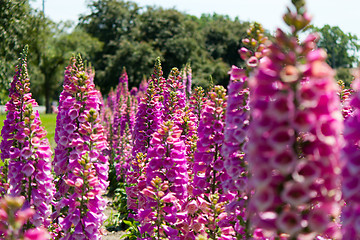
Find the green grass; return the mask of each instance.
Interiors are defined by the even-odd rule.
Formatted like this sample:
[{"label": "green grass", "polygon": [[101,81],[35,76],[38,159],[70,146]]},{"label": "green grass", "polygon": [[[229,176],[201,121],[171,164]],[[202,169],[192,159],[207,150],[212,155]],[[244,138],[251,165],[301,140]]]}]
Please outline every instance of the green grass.
[{"label": "green grass", "polygon": [[55,131],[56,123],[56,118],[57,114],[41,114],[40,117],[42,124],[47,132],[47,137],[49,140],[50,144],[53,150],[56,146],[56,144],[54,140]]},{"label": "green grass", "polygon": [[[55,131],[56,123],[56,114],[40,114],[40,118],[43,126],[47,132],[47,137],[49,140],[50,144],[53,150],[56,146],[56,144],[54,140]],[[5,118],[6,120],[6,115],[4,114],[0,114],[0,130],[2,129],[4,122]],[[2,138],[0,135],[0,140],[2,140]]]}]

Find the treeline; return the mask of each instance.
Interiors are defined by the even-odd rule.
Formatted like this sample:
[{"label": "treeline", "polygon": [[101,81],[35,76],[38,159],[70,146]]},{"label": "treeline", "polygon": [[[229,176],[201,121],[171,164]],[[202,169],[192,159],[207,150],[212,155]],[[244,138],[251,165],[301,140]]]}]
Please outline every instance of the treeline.
[{"label": "treeline", "polygon": [[[2,0],[0,6],[0,80],[1,90],[0,99],[4,101],[6,97],[6,91],[14,71],[13,67],[20,50],[25,44],[29,45],[29,61],[31,66],[33,95],[41,104],[45,104],[50,112],[51,101],[56,100],[62,83],[62,74],[70,56],[76,52],[80,52],[84,58],[92,64],[96,71],[95,82],[104,95],[117,84],[122,68],[126,68],[129,78],[129,87],[138,86],[141,80],[150,76],[156,57],[160,56],[163,64],[164,74],[168,74],[173,66],[181,68],[186,64],[190,62],[193,72],[193,84],[207,87],[212,82],[226,86],[228,82],[228,72],[231,65],[244,66],[237,50],[242,47],[242,39],[245,38],[249,23],[240,20],[241,18],[233,19],[227,16],[215,14],[198,17],[180,12],[175,9],[165,9],[158,7],[148,7],[142,8],[133,2],[116,0],[94,0],[89,2],[90,14],[81,17],[77,25],[73,26],[69,23],[54,23],[40,12],[30,7],[28,0]],[[358,48],[356,36],[344,33],[337,27],[326,26],[321,28],[312,28],[322,33],[321,47],[332,50],[329,60],[335,62],[330,64],[333,68],[342,67],[341,78],[347,78],[348,70],[355,62],[355,52]],[[336,41],[336,52],[333,46]]]},{"label": "treeline", "polygon": [[242,63],[237,52],[242,46],[241,40],[246,36],[246,30],[250,23],[240,21],[238,18],[233,20],[227,16],[217,15],[204,15],[199,18],[171,9],[153,8],[155,7],[140,8],[136,3],[112,0],[103,0],[90,3],[91,14],[81,18],[78,26],[91,35],[98,38],[103,44],[102,50],[96,53],[95,59],[91,59],[96,69],[96,83],[105,91],[116,85],[123,66],[127,69],[130,86],[137,86],[142,79],[149,76],[152,71],[155,57],[160,56],[163,64],[164,73],[168,74],[173,66],[180,68],[190,61],[194,75],[194,84],[207,85],[211,77],[217,83],[226,85],[228,80],[227,73],[232,64],[241,65]]}]

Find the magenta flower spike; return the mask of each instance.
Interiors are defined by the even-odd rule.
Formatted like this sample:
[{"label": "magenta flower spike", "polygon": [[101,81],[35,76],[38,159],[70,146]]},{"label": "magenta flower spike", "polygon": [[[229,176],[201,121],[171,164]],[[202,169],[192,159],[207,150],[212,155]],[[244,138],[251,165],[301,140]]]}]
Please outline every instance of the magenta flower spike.
[{"label": "magenta flower spike", "polygon": [[186,95],[183,90],[185,89],[185,88],[182,81],[181,82],[181,77],[177,68],[173,68],[170,73],[168,79],[166,80],[166,84],[164,84],[163,91],[162,96],[163,94],[163,98],[164,112],[163,121],[166,121],[178,118],[181,117],[176,115],[181,115],[183,111],[186,106]]},{"label": "magenta flower spike", "polygon": [[[264,30],[261,25],[257,23],[253,23],[247,31],[248,37],[242,41],[246,47],[241,48],[239,52],[241,56],[247,63],[245,69],[241,69],[233,65],[229,72],[230,76],[230,82],[228,88],[228,96],[225,120],[224,141],[222,148],[222,153],[224,160],[224,167],[227,173],[231,177],[222,183],[224,190],[237,193],[234,200],[227,205],[227,211],[231,216],[231,221],[235,223],[234,226],[237,238],[247,238],[251,237],[251,232],[249,226],[249,222],[246,218],[245,213],[252,191],[248,184],[249,177],[248,166],[245,153],[246,146],[248,141],[247,132],[250,121],[250,113],[249,100],[250,94],[248,86],[248,77],[258,65],[250,63],[249,59],[255,58],[258,63],[267,51],[263,44],[268,40],[264,35]],[[246,52],[245,56],[242,52]]]},{"label": "magenta flower spike", "polygon": [[108,150],[106,138],[104,135],[104,129],[100,121],[99,113],[100,103],[99,96],[92,79],[88,72],[84,67],[80,56],[76,60],[74,56],[70,61],[70,64],[65,72],[64,89],[60,96],[59,111],[57,121],[56,136],[58,140],[58,144],[55,150],[54,168],[57,177],[56,182],[57,189],[55,210],[57,211],[53,214],[54,222],[58,223],[60,231],[56,237],[63,240],[68,239],[100,239],[102,234],[101,227],[105,218],[103,211],[106,206],[106,202],[102,197],[108,185],[107,179],[108,171],[108,158],[103,152]]},{"label": "magenta flower spike", "polygon": [[209,99],[204,106],[201,115],[200,122],[198,128],[198,135],[197,148],[194,155],[193,174],[194,174],[192,184],[189,190],[190,197],[187,206],[189,214],[191,220],[189,226],[192,230],[193,234],[198,237],[204,236],[208,239],[218,239],[222,237],[225,239],[231,239],[235,237],[234,228],[226,211],[225,206],[234,199],[235,194],[225,191],[221,183],[227,181],[230,177],[226,172],[224,166],[224,160],[221,154],[221,150],[224,139],[224,131],[226,100],[226,90],[220,86],[215,86],[209,94]]},{"label": "magenta flower spike", "polygon": [[0,198],[1,198],[6,194],[9,187],[8,180],[8,176],[7,178],[8,172],[8,164],[7,162],[3,162],[4,165],[0,167]]},{"label": "magenta flower spike", "polygon": [[117,171],[117,175],[119,179],[123,177],[127,170],[127,166],[129,158],[131,155],[131,147],[129,146],[132,137],[131,133],[133,122],[130,122],[130,93],[128,89],[128,77],[125,68],[119,80],[118,85],[116,89],[116,95],[114,109],[114,114],[113,121],[111,125],[112,136],[111,140],[112,140],[110,147],[111,147],[110,164],[116,166]]},{"label": "magenta flower spike", "polygon": [[126,188],[127,196],[127,204],[128,208],[134,211],[134,215],[130,215],[130,217],[138,218],[137,213],[139,207],[144,201],[144,196],[140,193],[146,186],[146,172],[145,167],[148,163],[146,157],[147,151],[151,146],[152,135],[156,132],[163,121],[163,109],[164,107],[162,101],[163,97],[160,91],[163,91],[162,87],[157,86],[159,85],[163,86],[166,80],[162,77],[162,73],[160,59],[157,59],[154,69],[154,73],[149,81],[144,97],[141,98],[137,109],[134,126],[132,134],[133,139],[132,150],[132,155],[128,173],[126,175],[126,182],[130,186]]},{"label": "magenta flower spike", "polygon": [[[247,77],[244,75],[244,70],[238,68],[233,66],[230,74],[233,79],[228,86],[228,98],[226,112],[224,132],[224,141],[222,145],[221,151],[224,161],[224,168],[229,177],[221,183],[225,192],[231,192],[236,193],[234,200],[227,205],[227,210],[233,217],[232,221],[236,222],[236,235],[240,237],[241,236],[250,235],[249,230],[246,225],[245,210],[250,193],[248,185],[248,173],[246,157],[244,153],[248,139],[247,133],[250,117],[249,110],[249,90],[246,86]],[[234,71],[238,71],[242,70],[243,74],[241,75],[234,75]]]},{"label": "magenta flower spike", "polygon": [[179,237],[185,234],[181,226],[186,221],[187,212],[183,210],[182,205],[187,201],[187,190],[188,178],[186,156],[186,148],[184,143],[181,139],[182,130],[171,120],[160,125],[158,131],[154,133],[147,153],[148,163],[146,166],[146,186],[141,191],[145,201],[139,204],[139,210],[140,232],[143,237],[148,237],[153,236],[153,239],[162,239],[166,238],[173,239],[180,239]]},{"label": "magenta flower spike", "polygon": [[254,229],[262,229],[263,236],[272,238],[299,239],[312,239],[319,235],[323,237],[334,239],[341,239],[341,234],[338,226],[341,196],[340,185],[340,167],[339,163],[340,151],[343,142],[341,134],[343,126],[339,99],[337,95],[338,87],[333,77],[335,72],[325,63],[326,55],[323,49],[313,49],[316,44],[316,35],[311,34],[300,44],[296,36],[310,22],[303,1],[293,1],[297,13],[288,12],[284,17],[285,21],[292,28],[292,35],[286,35],[282,30],[278,29],[274,42],[269,46],[268,56],[263,58],[253,78],[249,80],[251,96],[251,120],[249,128],[249,139],[246,152],[251,174],[251,185],[254,189],[254,193],[251,198],[247,213]]},{"label": "magenta flower spike", "polygon": [[196,87],[193,92],[189,99],[189,106],[196,118],[197,123],[199,123],[201,117],[201,113],[203,108],[204,107],[207,100],[208,100],[204,90],[202,87]]},{"label": "magenta flower spike", "polygon": [[146,93],[148,85],[148,81],[145,78],[140,82],[139,89],[135,88],[137,87],[133,87],[131,91],[132,95],[136,96],[137,103],[138,102],[140,102],[140,99],[144,97]]},{"label": "magenta flower spike", "polygon": [[186,88],[187,96],[190,96],[192,92],[192,69],[190,63],[188,63],[186,68],[187,72],[187,81]]},{"label": "magenta flower spike", "polygon": [[345,145],[343,152],[345,157],[344,166],[342,172],[343,181],[342,186],[343,200],[344,198],[345,204],[342,214],[342,225],[343,239],[360,239],[360,229],[358,228],[360,208],[360,195],[358,190],[360,181],[359,174],[358,175],[359,169],[357,165],[359,161],[360,148],[359,143],[359,129],[360,89],[359,69],[355,75],[355,79],[352,85],[354,92],[350,100],[350,104],[353,108],[353,114],[349,116],[345,119],[345,127],[344,131]]},{"label": "magenta flower spike", "polygon": [[190,63],[187,63],[183,69],[181,71],[182,85],[184,86],[183,91],[186,95],[186,96],[188,100],[192,93],[192,71]]},{"label": "magenta flower spike", "polygon": [[103,127],[104,125],[104,131],[107,138],[108,144],[110,147],[109,152],[107,153],[110,157],[109,158],[109,162],[110,166],[112,164],[115,153],[114,149],[112,148],[114,140],[113,124],[114,120],[115,105],[116,99],[116,95],[112,88],[109,93],[103,106],[103,115],[101,116]]},{"label": "magenta flower spike", "polygon": [[113,114],[114,114],[115,110],[116,102],[116,94],[113,90],[112,88],[108,94],[107,101],[106,106],[107,104],[107,109],[108,107]]},{"label": "magenta flower spike", "polygon": [[180,76],[181,74],[182,84],[184,87],[183,92],[185,92],[187,81],[187,66],[185,66],[182,70],[181,68]]},{"label": "magenta flower spike", "polygon": [[133,158],[139,153],[146,153],[147,149],[149,146],[152,134],[156,132],[163,119],[163,109],[164,107],[162,101],[163,98],[162,93],[164,89],[164,85],[166,81],[162,76],[162,72],[161,65],[159,57],[155,64],[154,73],[149,81],[146,92],[145,96],[140,100],[137,113],[136,112],[134,131],[133,135],[134,143],[134,147],[132,152]]},{"label": "magenta flower spike", "polygon": [[5,188],[9,187],[8,192],[11,196],[17,197],[24,196],[27,206],[33,207],[35,211],[29,222],[36,227],[49,227],[50,222],[51,206],[53,196],[55,189],[51,172],[51,159],[52,153],[49,142],[46,137],[46,132],[41,125],[39,114],[32,109],[38,104],[31,96],[30,89],[30,82],[27,70],[27,55],[28,47],[26,46],[19,61],[15,75],[11,85],[9,96],[10,99],[6,105],[7,115],[2,131],[1,154],[2,161],[8,164],[8,183],[5,183]]}]

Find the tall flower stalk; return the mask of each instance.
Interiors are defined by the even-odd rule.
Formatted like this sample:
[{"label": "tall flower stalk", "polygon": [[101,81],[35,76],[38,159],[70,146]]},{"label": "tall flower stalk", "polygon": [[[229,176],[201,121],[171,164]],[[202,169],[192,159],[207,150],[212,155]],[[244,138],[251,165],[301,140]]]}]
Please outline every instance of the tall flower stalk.
[{"label": "tall flower stalk", "polygon": [[233,227],[229,220],[229,216],[225,210],[225,206],[234,199],[234,194],[225,192],[221,183],[227,180],[229,176],[225,171],[223,158],[221,154],[221,150],[224,139],[224,126],[226,103],[226,90],[220,86],[215,86],[209,94],[209,99],[204,106],[201,117],[198,129],[198,135],[197,148],[194,155],[193,175],[194,174],[192,185],[190,189],[191,196],[187,205],[187,209],[192,219],[190,226],[192,228],[194,235],[205,237],[209,239],[230,239],[236,235]]},{"label": "tall flower stalk", "polygon": [[128,196],[127,201],[128,208],[134,212],[129,216],[138,219],[137,215],[138,211],[146,201],[141,192],[146,186],[146,165],[148,164],[147,157],[147,151],[151,146],[152,135],[156,132],[163,121],[163,97],[160,93],[164,90],[159,85],[163,86],[166,80],[162,76],[162,72],[160,59],[157,59],[155,64],[153,76],[149,81],[144,97],[140,98],[138,109],[136,114],[133,132],[132,137],[133,135],[132,155],[128,173],[127,172],[126,182],[129,186],[126,188],[127,196]]},{"label": "tall flower stalk", "polygon": [[49,142],[46,137],[46,132],[41,125],[39,114],[32,109],[38,104],[31,96],[30,89],[30,82],[27,70],[27,57],[28,47],[26,46],[23,51],[17,67],[16,73],[12,82],[9,95],[10,100],[6,105],[7,114],[2,131],[1,154],[1,158],[3,162],[8,163],[8,183],[9,187],[8,192],[11,196],[17,197],[21,196],[25,197],[27,207],[31,206],[35,209],[35,213],[25,227],[30,227],[32,224],[36,227],[43,226],[48,227],[50,222],[51,206],[53,195],[55,190],[51,170],[51,159],[52,153]]},{"label": "tall flower stalk", "polygon": [[352,85],[354,92],[350,100],[350,104],[353,108],[352,114],[345,119],[345,127],[344,131],[345,145],[343,151],[345,158],[343,170],[342,172],[343,180],[342,186],[343,198],[346,204],[343,209],[342,216],[342,223],[343,239],[360,239],[360,230],[357,226],[360,221],[359,215],[360,211],[360,197],[359,190],[360,186],[359,169],[359,157],[360,152],[359,139],[359,134],[360,94],[360,85],[359,70],[357,70],[356,78]]},{"label": "tall flower stalk", "polygon": [[248,181],[249,179],[248,165],[245,153],[246,146],[248,141],[247,132],[250,121],[250,109],[249,104],[250,92],[248,86],[248,78],[257,66],[259,62],[264,55],[266,51],[265,43],[267,39],[264,35],[264,30],[261,25],[253,22],[247,32],[248,38],[243,39],[243,43],[246,47],[241,48],[239,51],[241,57],[246,63],[246,69],[241,69],[233,65],[229,72],[230,76],[230,82],[228,88],[228,96],[226,112],[226,117],[224,135],[224,142],[222,146],[222,154],[224,158],[224,164],[227,174],[231,177],[222,183],[225,191],[236,192],[236,196],[233,201],[227,205],[227,210],[232,216],[231,220],[234,224],[236,232],[237,239],[246,239],[251,236],[250,225],[245,213],[252,191],[249,187]]},{"label": "tall flower stalk", "polygon": [[186,218],[186,213],[183,212],[181,206],[185,202],[187,195],[186,187],[188,182],[185,154],[186,150],[184,142],[180,139],[182,130],[171,121],[167,121],[161,125],[157,132],[152,135],[151,146],[148,151],[147,157],[149,162],[146,167],[146,187],[142,190],[142,194],[146,197],[146,202],[139,210],[140,224],[141,222],[140,232],[146,237],[153,236],[152,239],[176,239],[184,233],[179,231],[178,227]]},{"label": "tall flower stalk", "polygon": [[112,148],[114,152],[114,160],[116,169],[117,179],[124,179],[125,174],[129,170],[129,166],[131,159],[132,131],[134,126],[135,118],[135,109],[134,105],[137,103],[135,96],[131,95],[128,89],[128,77],[125,68],[118,82],[115,107],[114,120],[112,126],[113,135],[114,139],[113,143]]},{"label": "tall flower stalk", "polygon": [[293,0],[296,13],[289,11],[284,17],[285,23],[291,27],[292,32],[289,36],[279,29],[273,42],[269,47],[269,54],[262,61],[254,77],[250,80],[251,100],[251,117],[247,155],[251,173],[251,183],[255,190],[248,208],[249,214],[254,211],[251,221],[254,228],[262,228],[265,236],[277,238],[285,237],[289,239],[296,239],[315,238],[318,234],[328,238],[341,238],[337,224],[340,208],[340,202],[341,197],[339,176],[340,170],[339,161],[342,138],[340,134],[343,126],[339,99],[337,95],[338,87],[333,77],[335,72],[325,63],[326,55],[324,51],[320,49],[313,50],[316,45],[316,35],[311,34],[302,43],[298,42],[297,34],[309,24],[310,20],[303,1]]},{"label": "tall flower stalk", "polygon": [[106,201],[102,197],[108,185],[107,179],[108,169],[108,157],[102,153],[108,148],[103,127],[100,122],[99,111],[100,103],[99,96],[89,72],[83,65],[81,57],[73,58],[70,59],[70,64],[65,72],[64,89],[60,96],[59,111],[57,121],[56,136],[58,145],[55,150],[54,166],[57,177],[57,190],[55,212],[54,217],[61,229],[58,239],[99,239],[102,234],[101,227],[105,217],[103,211],[106,205]]}]

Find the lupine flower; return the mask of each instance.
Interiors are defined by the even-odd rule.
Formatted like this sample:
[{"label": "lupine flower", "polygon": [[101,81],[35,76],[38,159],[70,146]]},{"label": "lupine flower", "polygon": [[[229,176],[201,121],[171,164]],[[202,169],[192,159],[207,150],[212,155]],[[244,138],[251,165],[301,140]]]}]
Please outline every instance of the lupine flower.
[{"label": "lupine flower", "polygon": [[[320,49],[314,50],[316,35],[309,35],[300,45],[295,35],[307,26],[310,20],[305,10],[304,2],[293,0],[297,13],[288,12],[284,17],[286,23],[292,27],[292,35],[288,36],[279,29],[273,44],[269,46],[269,56],[262,59],[254,78],[250,80],[252,121],[250,123],[247,157],[252,175],[251,184],[256,188],[247,211],[256,213],[251,220],[254,229],[262,228],[265,236],[272,237],[286,237],[292,239],[314,238],[318,234],[328,238],[341,238],[340,232],[335,221],[339,214],[341,194],[339,188],[339,156],[342,139],[340,134],[342,130],[342,119],[339,107],[340,102],[337,95],[338,87],[333,78],[334,71],[325,63],[326,55],[324,51]],[[297,61],[301,57],[304,62]]]},{"label": "lupine flower", "polygon": [[57,119],[56,138],[59,139],[55,152],[54,166],[57,177],[56,211],[53,216],[61,228],[60,239],[99,239],[101,235],[101,226],[105,218],[103,211],[106,205],[106,201],[101,197],[107,187],[108,158],[101,153],[108,148],[103,127],[100,122],[99,113],[100,101],[92,79],[83,65],[80,57],[70,59],[70,64],[65,72],[64,89],[60,96],[59,111]]},{"label": "lupine flower", "polygon": [[34,216],[35,212],[33,208],[22,208],[25,201],[24,197],[14,197],[6,196],[0,199],[0,235],[1,239],[8,240],[49,240],[50,238],[49,234],[46,229],[42,227],[32,228],[27,228],[25,227],[30,219]]},{"label": "lupine flower", "polygon": [[[8,193],[12,196],[21,196],[25,197],[26,203],[34,208],[35,212],[29,221],[36,227],[44,226],[48,227],[50,222],[51,204],[55,188],[54,189],[53,178],[51,172],[51,159],[52,153],[49,142],[46,138],[46,132],[41,125],[39,114],[33,111],[33,106],[37,106],[36,101],[31,98],[29,77],[27,70],[27,46],[26,46],[20,59],[17,68],[16,74],[11,84],[9,96],[10,100],[6,105],[7,115],[2,132],[3,141],[1,143],[1,157],[4,162],[8,163]],[[6,181],[3,186],[7,187]]]}]

